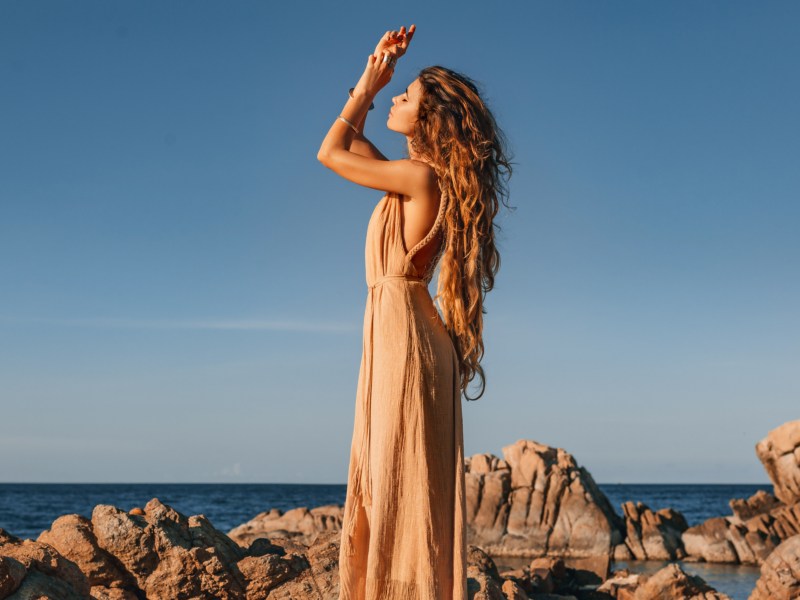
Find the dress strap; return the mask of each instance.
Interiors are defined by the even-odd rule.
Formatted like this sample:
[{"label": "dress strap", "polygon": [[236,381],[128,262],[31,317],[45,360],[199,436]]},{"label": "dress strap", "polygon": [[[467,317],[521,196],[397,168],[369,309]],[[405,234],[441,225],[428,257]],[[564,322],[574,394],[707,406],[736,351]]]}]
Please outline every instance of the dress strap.
[{"label": "dress strap", "polygon": [[429,233],[408,252],[405,258],[406,263],[410,262],[413,257],[419,250],[427,245],[435,236],[439,230],[444,217],[447,200],[447,193],[444,189],[440,188],[441,191],[439,209],[434,223]]}]

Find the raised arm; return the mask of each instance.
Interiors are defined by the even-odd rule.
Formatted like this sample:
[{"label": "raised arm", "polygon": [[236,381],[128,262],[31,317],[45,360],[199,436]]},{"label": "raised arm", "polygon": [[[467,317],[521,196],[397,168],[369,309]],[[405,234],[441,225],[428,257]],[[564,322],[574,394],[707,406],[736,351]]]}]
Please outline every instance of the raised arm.
[{"label": "raised arm", "polygon": [[382,154],[378,148],[363,135],[363,125],[364,121],[363,120],[359,129],[359,134],[356,135],[353,140],[350,147],[350,151],[361,156],[385,161],[389,160],[386,156]]},{"label": "raised arm", "polygon": [[383,50],[377,55],[370,55],[363,75],[321,144],[317,157],[320,162],[343,177],[365,187],[412,196],[416,196],[429,190],[431,175],[429,167],[410,160],[390,161],[365,138],[362,130],[368,107],[379,90],[383,88],[392,78],[395,56],[402,56],[415,29],[412,24],[407,37],[402,27],[400,37],[388,31],[379,45],[386,44],[395,46],[395,52]]}]

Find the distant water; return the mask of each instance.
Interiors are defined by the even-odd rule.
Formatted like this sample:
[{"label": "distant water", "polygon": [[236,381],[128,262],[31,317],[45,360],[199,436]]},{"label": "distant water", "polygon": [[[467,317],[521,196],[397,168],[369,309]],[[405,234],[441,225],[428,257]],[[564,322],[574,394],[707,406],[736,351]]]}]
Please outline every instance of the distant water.
[{"label": "distant water", "polygon": [[[95,504],[110,504],[127,511],[135,507],[142,507],[154,497],[185,515],[204,514],[218,530],[225,532],[271,508],[286,510],[301,506],[312,507],[328,504],[344,504],[346,488],[344,484],[29,484],[0,483],[0,527],[17,537],[35,539],[60,515],[76,513],[90,518]],[[622,502],[641,501],[653,510],[672,508],[682,513],[691,527],[711,517],[731,514],[729,500],[736,498],[747,498],[759,490],[772,491],[772,485],[716,484],[703,485],[687,484],[598,484],[620,516]],[[697,563],[682,563],[685,572],[699,575],[720,591],[726,593],[734,600],[746,600],[758,577],[758,568]],[[627,564],[615,564],[613,568],[628,567],[632,571],[651,571],[664,566],[664,562],[646,561]],[[511,564],[497,558],[498,565]]]}]

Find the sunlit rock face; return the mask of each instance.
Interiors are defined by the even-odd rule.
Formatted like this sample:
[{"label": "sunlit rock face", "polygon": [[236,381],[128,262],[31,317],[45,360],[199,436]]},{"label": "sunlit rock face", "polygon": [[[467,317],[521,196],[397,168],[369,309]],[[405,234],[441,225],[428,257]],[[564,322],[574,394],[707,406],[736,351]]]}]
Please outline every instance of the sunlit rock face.
[{"label": "sunlit rock face", "polygon": [[466,459],[467,515],[470,541],[497,556],[544,556],[585,557],[612,554],[615,546],[623,541],[624,522],[614,511],[605,495],[601,492],[588,471],[578,465],[572,455],[562,449],[550,447],[531,440],[520,440],[503,448],[503,460],[491,454],[478,454]]}]

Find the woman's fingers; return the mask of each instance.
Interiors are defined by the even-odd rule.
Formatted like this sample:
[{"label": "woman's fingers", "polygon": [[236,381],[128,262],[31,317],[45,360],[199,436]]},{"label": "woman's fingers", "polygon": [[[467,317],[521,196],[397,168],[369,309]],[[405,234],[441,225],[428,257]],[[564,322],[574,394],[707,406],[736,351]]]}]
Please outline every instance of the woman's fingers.
[{"label": "woman's fingers", "polygon": [[405,50],[413,37],[415,30],[415,26],[413,23],[406,34],[405,34],[402,46]]},{"label": "woman's fingers", "polygon": [[376,49],[376,55],[381,59],[381,52],[388,51],[393,57],[398,58],[404,54],[414,34],[416,28],[413,23],[407,30],[404,24],[399,30],[388,30],[381,39]]}]

